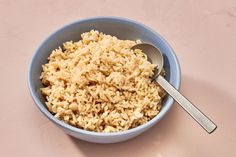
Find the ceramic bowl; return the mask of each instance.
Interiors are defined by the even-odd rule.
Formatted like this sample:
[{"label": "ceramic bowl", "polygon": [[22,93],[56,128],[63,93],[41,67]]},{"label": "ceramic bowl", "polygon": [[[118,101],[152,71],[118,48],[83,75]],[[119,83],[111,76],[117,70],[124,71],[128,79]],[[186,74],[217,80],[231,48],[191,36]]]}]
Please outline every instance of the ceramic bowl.
[{"label": "ceramic bowl", "polygon": [[46,117],[60,128],[64,130],[68,134],[79,139],[91,142],[100,143],[114,143],[127,140],[132,138],[142,133],[150,128],[155,125],[163,118],[170,109],[173,103],[173,99],[169,96],[166,96],[160,113],[151,120],[144,124],[135,128],[126,131],[111,133],[100,133],[96,132],[88,131],[71,126],[61,121],[56,118],[50,113],[45,105],[45,100],[39,90],[42,86],[41,82],[40,77],[42,70],[42,65],[46,63],[49,56],[52,50],[61,46],[63,42],[68,41],[76,41],[80,40],[81,33],[88,31],[92,29],[98,30],[106,34],[109,34],[117,37],[121,39],[128,39],[132,40],[141,39],[142,42],[150,43],[159,48],[163,54],[164,58],[164,68],[166,72],[166,79],[178,90],[180,86],[180,69],[177,58],[173,50],[167,42],[157,33],[152,29],[138,22],[129,19],[114,17],[96,17],[94,18],[84,19],[65,26],[50,35],[39,47],[36,51],[32,58],[29,68],[28,73],[28,84],[30,92],[34,101],[36,105],[39,109]]}]

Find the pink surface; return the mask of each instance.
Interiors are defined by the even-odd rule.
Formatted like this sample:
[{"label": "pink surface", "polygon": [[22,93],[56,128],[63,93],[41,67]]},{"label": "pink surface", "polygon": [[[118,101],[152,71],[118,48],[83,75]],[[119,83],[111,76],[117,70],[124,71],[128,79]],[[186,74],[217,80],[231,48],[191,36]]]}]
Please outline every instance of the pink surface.
[{"label": "pink surface", "polygon": [[[236,64],[236,0],[230,0],[223,1],[217,0],[204,1],[182,0],[171,1],[163,0],[151,0],[147,2],[143,0],[84,1],[80,0],[66,1],[59,0],[55,1],[49,0],[28,1],[0,0],[0,29],[1,57],[0,65],[1,75],[0,80],[1,84],[0,93],[1,98],[0,121],[0,156],[20,156],[49,157],[53,156],[88,157],[92,156],[103,157],[115,156],[158,157],[180,157],[219,156],[236,157],[236,152],[236,82],[236,74],[235,70]],[[176,104],[165,118],[149,131],[134,139],[122,143],[105,145],[88,143],[71,138],[53,124],[41,114],[34,104],[29,94],[26,81],[28,64],[32,55],[39,43],[53,31],[70,22],[80,19],[98,15],[107,15],[127,17],[141,22],[151,27],[160,33],[171,44],[179,59],[182,71],[182,82],[181,91],[210,117],[214,120],[219,127],[213,134],[209,135],[199,126]]]}]

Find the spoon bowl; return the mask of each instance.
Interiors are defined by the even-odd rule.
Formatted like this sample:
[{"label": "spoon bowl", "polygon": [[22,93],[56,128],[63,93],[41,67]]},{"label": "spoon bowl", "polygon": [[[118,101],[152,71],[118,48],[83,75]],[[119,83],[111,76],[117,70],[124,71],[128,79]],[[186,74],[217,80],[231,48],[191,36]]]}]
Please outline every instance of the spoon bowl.
[{"label": "spoon bowl", "polygon": [[156,47],[150,44],[146,43],[142,43],[134,45],[131,49],[136,50],[134,49],[139,49],[143,51],[147,56],[148,61],[156,65],[157,65],[157,66],[154,72],[153,78],[155,78],[160,74],[161,70],[163,67],[164,63],[163,60],[164,62],[163,56],[159,49]]}]

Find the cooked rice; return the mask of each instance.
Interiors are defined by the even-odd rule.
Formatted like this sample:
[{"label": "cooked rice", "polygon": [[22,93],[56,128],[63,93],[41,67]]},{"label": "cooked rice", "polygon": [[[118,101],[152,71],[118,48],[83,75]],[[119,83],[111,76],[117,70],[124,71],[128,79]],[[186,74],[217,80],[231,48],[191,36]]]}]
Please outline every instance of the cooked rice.
[{"label": "cooked rice", "polygon": [[46,96],[46,105],[50,112],[57,118],[73,126],[87,130],[98,132],[114,132],[127,130],[143,124],[150,120],[158,114],[161,108],[161,103],[165,93],[156,83],[152,82],[151,77],[156,66],[147,61],[146,55],[140,49],[132,50],[129,48],[142,41],[120,40],[113,36],[104,34],[94,30],[89,31],[91,32],[86,32],[81,35],[82,39],[76,42],[65,42],[62,48],[54,49],[48,59],[50,61],[43,66],[43,71],[41,75],[41,79],[44,86],[41,90],[42,94]]}]

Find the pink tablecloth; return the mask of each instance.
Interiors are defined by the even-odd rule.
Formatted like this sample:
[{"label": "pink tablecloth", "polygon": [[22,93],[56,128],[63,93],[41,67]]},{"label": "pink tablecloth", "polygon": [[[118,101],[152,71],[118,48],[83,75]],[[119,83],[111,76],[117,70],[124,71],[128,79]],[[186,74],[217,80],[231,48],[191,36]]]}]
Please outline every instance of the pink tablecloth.
[{"label": "pink tablecloth", "polygon": [[[114,0],[108,0],[95,1],[89,0],[56,0],[30,0],[0,0],[0,60],[1,81],[0,94],[1,99],[0,120],[0,156],[45,157],[60,157],[64,156],[73,157],[88,157],[92,156],[101,157],[117,157],[124,156],[147,157],[194,157],[209,156],[220,157],[224,156],[231,157],[236,157],[236,69],[236,0],[222,0],[200,0],[196,1],[190,0]],[[99,15],[107,15],[127,17],[141,22],[151,27],[161,34],[171,44],[179,59],[182,71],[182,80],[181,91],[217,123],[218,128],[213,134],[209,135],[200,127],[176,104],[165,118],[149,131],[134,139],[123,143],[105,145],[93,144],[77,140],[65,134],[41,114],[34,104],[28,92],[26,80],[28,64],[30,59],[38,44],[54,30],[66,24],[79,19]]]}]

